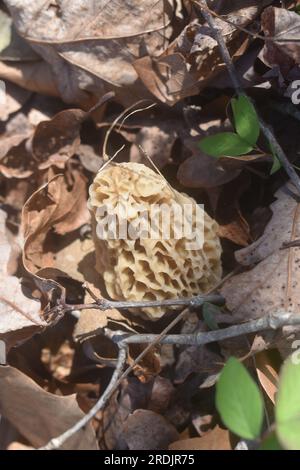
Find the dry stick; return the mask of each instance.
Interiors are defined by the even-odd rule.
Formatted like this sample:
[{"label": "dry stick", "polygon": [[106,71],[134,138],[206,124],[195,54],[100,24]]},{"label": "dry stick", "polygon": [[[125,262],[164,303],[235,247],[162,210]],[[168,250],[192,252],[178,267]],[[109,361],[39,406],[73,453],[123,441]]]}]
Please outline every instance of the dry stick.
[{"label": "dry stick", "polygon": [[86,426],[91,419],[103,408],[117,387],[116,385],[121,375],[126,361],[127,353],[127,346],[122,345],[119,350],[118,360],[113,374],[110,382],[106,389],[100,398],[97,402],[82,419],[77,422],[74,426],[70,428],[65,432],[56,438],[51,439],[46,445],[37,450],[54,450],[60,448],[69,438],[75,434],[85,426]]},{"label": "dry stick", "polygon": [[220,294],[207,294],[184,298],[163,300],[151,301],[113,301],[102,298],[98,299],[94,297],[95,301],[94,303],[86,304],[68,304],[62,305],[64,312],[69,311],[76,310],[95,309],[103,311],[115,308],[121,310],[121,309],[140,308],[159,307],[182,306],[199,307],[205,302],[213,303],[217,305],[224,305],[225,300]]},{"label": "dry stick", "polygon": [[[211,29],[213,35],[218,44],[222,58],[226,66],[237,94],[246,96],[242,88],[237,75],[236,70],[221,32],[216,26],[214,19],[207,6],[206,0],[199,0],[199,4],[202,8],[201,12]],[[270,127],[260,118],[259,119],[260,127],[262,132],[265,136],[272,146],[278,158],[285,169],[288,175],[300,194],[300,179],[291,163],[289,161]]]},{"label": "dry stick", "polygon": [[[300,325],[300,315],[288,312],[277,312],[258,319],[252,320],[246,323],[240,324],[217,330],[206,332],[202,332],[194,334],[183,334],[165,335],[159,339],[160,344],[192,345],[197,346],[203,345],[243,335],[265,330],[276,330],[284,326],[291,326]],[[112,336],[112,340],[119,345],[126,345],[139,343],[153,343],[157,339],[159,335],[151,334],[137,334],[133,335],[129,334],[116,334]]]}]

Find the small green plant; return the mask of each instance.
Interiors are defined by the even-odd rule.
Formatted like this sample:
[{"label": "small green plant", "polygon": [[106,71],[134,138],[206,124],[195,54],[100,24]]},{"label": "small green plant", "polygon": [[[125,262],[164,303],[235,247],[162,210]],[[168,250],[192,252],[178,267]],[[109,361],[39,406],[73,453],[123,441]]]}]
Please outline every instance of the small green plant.
[{"label": "small green plant", "polygon": [[[206,137],[199,142],[199,148],[206,154],[216,158],[223,157],[236,157],[246,155],[255,149],[260,133],[260,126],[258,116],[252,103],[246,95],[241,94],[238,97],[231,100],[231,106],[233,114],[235,132],[224,132]],[[270,152],[273,157],[273,165],[271,170],[271,174],[275,173],[281,166],[276,154],[276,153],[270,144]]]},{"label": "small green plant", "polygon": [[256,441],[260,449],[267,450],[276,450],[280,449],[293,450],[300,450],[300,364],[296,364],[291,357],[282,365],[275,408],[275,423],[262,434],[264,413],[263,398],[259,388],[245,367],[236,358],[230,358],[224,366],[217,384],[216,399],[216,406],[224,423],[230,431],[244,439]]}]

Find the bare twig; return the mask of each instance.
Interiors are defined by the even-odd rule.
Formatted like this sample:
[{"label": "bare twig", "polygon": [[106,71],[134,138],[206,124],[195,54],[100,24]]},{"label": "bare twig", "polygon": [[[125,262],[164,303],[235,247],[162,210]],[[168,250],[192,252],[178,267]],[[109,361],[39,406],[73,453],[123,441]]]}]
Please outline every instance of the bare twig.
[{"label": "bare twig", "polygon": [[262,118],[259,118],[260,127],[262,132],[271,144],[278,158],[292,182],[297,189],[297,190],[300,195],[300,179],[292,164],[291,164],[282,148],[278,142],[273,132],[269,126],[264,122]]},{"label": "bare twig", "polygon": [[221,295],[217,294],[208,294],[206,295],[200,295],[191,297],[174,299],[151,301],[113,301],[101,298],[97,299],[94,295],[95,302],[88,304],[65,304],[62,306],[65,311],[92,309],[97,309],[103,311],[116,308],[120,310],[125,309],[152,307],[164,307],[181,306],[200,307],[205,302],[213,303],[217,305],[224,305],[225,301]]},{"label": "bare twig", "polygon": [[127,347],[124,345],[122,345],[119,350],[118,360],[113,374],[110,382],[105,391],[97,402],[89,411],[86,415],[73,426],[65,432],[59,436],[50,440],[47,444],[38,450],[53,450],[58,449],[71,437],[75,434],[81,429],[88,424],[88,423],[105,405],[113,393],[116,389],[118,385],[117,385],[126,361],[127,351]]},{"label": "bare twig", "polygon": [[[246,96],[245,92],[243,91],[234,65],[223,37],[220,29],[216,27],[214,18],[207,6],[206,0],[199,0],[198,4],[202,7],[201,12],[211,29],[211,31],[219,46],[221,56],[227,68],[237,94],[241,95],[242,94]],[[260,127],[262,132],[265,136],[272,146],[278,158],[285,169],[292,182],[297,189],[300,195],[300,178],[292,165],[289,161],[270,127],[260,118],[259,119]]]},{"label": "bare twig", "polygon": [[202,7],[201,13],[204,18],[207,22],[211,29],[212,34],[217,42],[219,46],[221,55],[226,66],[230,76],[235,89],[238,94],[241,94],[243,91],[237,75],[235,68],[224,39],[221,30],[216,27],[213,16],[208,9],[206,2],[206,0],[199,0],[199,3]]},{"label": "bare twig", "polygon": [[291,326],[300,325],[300,316],[289,312],[279,312],[270,314],[262,318],[252,320],[246,323],[235,325],[222,329],[206,332],[202,332],[194,334],[157,335],[153,334],[136,334],[132,335],[127,333],[122,335],[116,334],[112,336],[112,340],[119,345],[127,344],[146,343],[153,343],[159,337],[159,344],[191,345],[199,346],[243,335],[266,330],[276,330],[281,328],[284,326]]}]

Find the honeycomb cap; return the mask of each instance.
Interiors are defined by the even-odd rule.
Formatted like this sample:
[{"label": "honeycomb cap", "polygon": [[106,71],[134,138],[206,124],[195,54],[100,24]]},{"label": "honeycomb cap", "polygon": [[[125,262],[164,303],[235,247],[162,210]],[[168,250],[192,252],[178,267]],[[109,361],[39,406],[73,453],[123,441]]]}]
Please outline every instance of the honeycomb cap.
[{"label": "honeycomb cap", "polygon": [[[96,253],[96,269],[103,278],[109,295],[113,300],[141,301],[162,300],[192,296],[207,292],[219,282],[222,274],[221,261],[221,246],[217,233],[218,225],[192,198],[175,190],[158,174],[141,163],[122,163],[109,166],[97,173],[89,191],[90,196],[88,204],[93,218],[93,236]],[[118,236],[124,226],[134,227],[138,220],[153,220],[153,214],[158,212],[161,222],[166,218],[161,208],[169,209],[169,236],[165,237],[164,224],[156,224],[155,236],[138,236],[134,231],[135,237]],[[156,320],[162,317],[166,312],[165,308],[148,308],[132,309],[132,312],[147,319]],[[192,244],[198,239],[196,220],[202,220],[203,242],[200,246]],[[177,231],[183,220],[186,226],[191,228],[192,237]],[[190,206],[188,214],[181,210],[186,206]],[[111,236],[114,229],[116,234],[115,238]],[[115,222],[111,231],[112,219]],[[177,220],[180,213],[180,224]],[[102,231],[99,237],[99,226]]]}]

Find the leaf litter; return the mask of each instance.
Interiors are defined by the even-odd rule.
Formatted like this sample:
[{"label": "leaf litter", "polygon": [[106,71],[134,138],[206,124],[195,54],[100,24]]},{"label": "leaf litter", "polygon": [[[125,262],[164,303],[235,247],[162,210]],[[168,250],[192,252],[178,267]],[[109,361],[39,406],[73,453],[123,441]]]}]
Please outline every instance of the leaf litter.
[{"label": "leaf litter", "polygon": [[[163,178],[178,192],[194,198],[219,225],[218,234],[222,242],[223,283],[220,289],[227,306],[208,309],[191,308],[171,333],[183,335],[201,334],[282,311],[299,314],[298,282],[299,262],[299,205],[294,188],[281,168],[270,176],[273,158],[268,144],[263,137],[245,132],[243,119],[235,129],[249,143],[240,150],[241,155],[229,157],[224,150],[216,157],[198,144],[203,139],[232,131],[233,118],[239,119],[241,101],[233,101],[233,113],[228,105],[234,94],[215,38],[200,13],[198,2],[145,1],[109,2],[19,2],[4,0],[0,7],[0,78],[5,81],[7,100],[0,108],[0,357],[0,414],[14,430],[10,438],[0,441],[0,447],[12,450],[38,448],[70,428],[88,412],[104,392],[117,362],[118,349],[114,340],[118,335],[159,334],[179,312],[171,311],[154,324],[124,308],[90,309],[85,305],[108,298],[103,280],[95,268],[95,247],[87,204],[88,188],[107,156],[102,154],[106,133],[110,129],[108,148],[110,157],[126,146],[116,157],[115,164],[129,162],[153,167],[145,155],[149,156]],[[214,403],[215,384],[227,357],[235,355],[248,364],[254,357],[257,377],[266,396],[268,410],[276,399],[279,370],[282,360],[291,350],[291,342],[299,336],[298,327],[285,327],[280,330],[204,345],[157,344],[136,364],[136,359],[146,348],[146,344],[130,344],[125,367],[132,366],[132,373],[123,380],[106,405],[89,424],[62,445],[66,449],[193,450],[234,448],[232,437],[221,421]],[[297,37],[300,17],[290,4],[281,8],[271,1],[208,2],[244,85],[256,107],[272,125],[291,162],[300,167],[295,131],[300,123],[296,111],[285,105],[292,92],[292,83],[299,75],[299,44],[292,41]],[[132,114],[130,106],[138,108],[140,100],[157,105]],[[78,307],[56,315],[55,308],[73,304]],[[111,124],[127,109],[127,117],[119,126]],[[262,32],[275,40],[264,41],[254,36]]]}]

